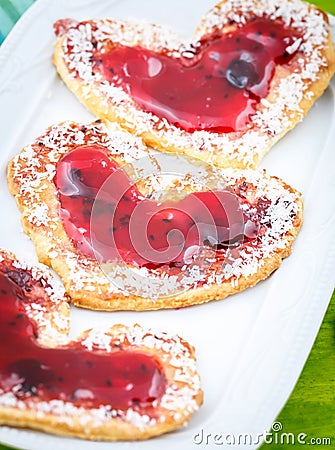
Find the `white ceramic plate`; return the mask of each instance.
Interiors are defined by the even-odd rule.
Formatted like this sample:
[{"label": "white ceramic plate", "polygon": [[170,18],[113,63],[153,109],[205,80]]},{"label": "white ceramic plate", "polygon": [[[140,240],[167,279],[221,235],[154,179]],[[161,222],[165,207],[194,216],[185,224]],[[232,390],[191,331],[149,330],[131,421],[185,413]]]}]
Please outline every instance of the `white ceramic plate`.
[{"label": "white ceramic plate", "polygon": [[[269,279],[250,289],[227,300],[175,311],[101,313],[72,308],[72,335],[95,325],[122,322],[129,324],[136,322],[178,333],[195,345],[205,394],[205,403],[186,429],[141,443],[98,443],[58,437],[42,433],[0,426],[0,441],[30,450],[45,448],[92,450],[109,449],[193,449],[198,447],[217,448],[213,440],[213,434],[249,433],[254,436],[269,428],[293,389],[316,336],[334,286],[335,240],[335,156],[334,152],[335,130],[335,79],[332,84],[313,108],[306,119],[279,143],[264,160],[263,165],[272,174],[277,175],[303,192],[305,204],[305,221],[294,247],[293,253]],[[5,176],[6,166],[10,158],[48,126],[67,119],[89,121],[93,118],[64,86],[51,63],[54,39],[52,25],[55,20],[66,17],[81,19],[108,16],[141,18],[170,25],[186,37],[191,35],[201,16],[214,4],[214,0],[57,0],[38,0],[20,20],[2,47],[0,55],[1,142],[0,161],[0,201],[2,216],[0,223],[0,245],[15,252],[20,257],[36,258],[32,244],[22,232],[19,215],[13,199],[8,193]],[[196,445],[193,439],[202,429],[205,435],[210,434],[209,445]]]}]

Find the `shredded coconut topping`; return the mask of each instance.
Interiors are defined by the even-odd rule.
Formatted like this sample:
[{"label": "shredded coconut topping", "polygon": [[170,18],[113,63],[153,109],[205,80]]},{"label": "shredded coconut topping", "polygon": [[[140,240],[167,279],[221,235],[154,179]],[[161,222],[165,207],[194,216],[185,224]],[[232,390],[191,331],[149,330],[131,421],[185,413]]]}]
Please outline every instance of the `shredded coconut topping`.
[{"label": "shredded coconut topping", "polygon": [[[161,361],[163,367],[170,366],[167,377],[167,388],[161,399],[155,401],[154,408],[154,416],[150,417],[147,413],[131,408],[124,410],[112,409],[111,405],[103,405],[98,408],[87,408],[75,406],[71,403],[60,400],[41,401],[35,396],[24,399],[16,394],[22,386],[15,384],[10,391],[0,390],[0,406],[7,408],[17,408],[21,410],[28,410],[39,418],[43,418],[46,414],[53,414],[57,416],[57,421],[73,427],[78,420],[81,426],[89,427],[88,431],[114,420],[126,422],[141,430],[166,421],[173,414],[179,414],[178,423],[186,422],[190,415],[197,410],[199,406],[196,400],[200,390],[200,381],[191,347],[178,336],[150,329],[145,330],[137,324],[131,327],[116,325],[108,330],[93,329],[86,333],[79,341],[82,346],[90,351],[99,350],[109,353],[117,351],[121,345],[130,350],[140,349],[151,354],[153,349]],[[30,318],[34,320],[42,334],[47,334],[41,340],[53,346],[61,344],[65,345],[69,341],[66,337],[69,329],[68,317],[64,315],[64,310],[57,307],[67,305],[64,296],[64,291],[59,284],[43,265],[32,266],[15,260],[4,251],[0,250],[0,262],[5,265],[5,269],[14,268],[29,271],[34,281],[38,281],[44,285],[44,294],[48,299],[43,303],[25,303],[26,312]]]},{"label": "shredded coconut topping", "polygon": [[[80,292],[104,298],[106,308],[112,307],[114,298],[126,298],[138,291],[151,308],[157,299],[195,288],[203,287],[209,289],[213,286],[229,282],[235,287],[239,285],[241,277],[247,278],[253,275],[264,265],[266,260],[292,244],[292,232],[301,213],[302,206],[300,194],[287,186],[275,177],[271,177],[264,172],[249,170],[221,169],[213,174],[210,169],[199,166],[196,176],[188,174],[175,182],[161,176],[160,167],[154,155],[149,156],[157,176],[141,180],[141,187],[150,195],[155,195],[155,185],[159,186],[160,190],[171,189],[181,193],[198,190],[230,188],[234,191],[239,189],[239,185],[245,183],[247,187],[245,194],[250,204],[249,208],[252,215],[252,206],[260,199],[267,200],[267,206],[260,222],[264,229],[258,239],[244,243],[238,248],[229,248],[218,251],[204,259],[210,266],[201,267],[194,263],[185,265],[179,273],[172,273],[169,268],[148,269],[144,267],[140,268],[114,263],[102,268],[97,261],[88,258],[77,250],[71,240],[57,230],[62,229],[62,223],[58,212],[57,191],[54,183],[50,181],[51,166],[55,167],[58,159],[76,145],[87,145],[95,143],[105,146],[110,153],[111,158],[115,158],[121,165],[133,158],[134,169],[133,174],[140,175],[135,164],[142,155],[149,155],[149,150],[143,145],[141,140],[125,132],[108,130],[101,122],[88,125],[75,124],[68,122],[51,128],[31,145],[27,146],[20,155],[14,158],[11,169],[11,176],[15,183],[18,202],[23,204],[25,218],[38,232],[39,236],[43,234],[47,242],[45,249],[47,257],[51,259],[51,264],[61,258],[69,272],[67,288],[68,292]],[[45,186],[53,200],[45,203],[43,186]]]},{"label": "shredded coconut topping", "polygon": [[[300,106],[303,99],[309,92],[311,84],[317,80],[321,69],[327,64],[322,52],[329,35],[328,25],[320,11],[299,0],[278,1],[274,0],[228,0],[217,5],[205,16],[197,30],[193,43],[187,44],[168,28],[143,22],[101,19],[83,22],[67,31],[62,43],[62,56],[72,77],[80,77],[82,94],[85,99],[99,98],[101,111],[108,117],[110,107],[122,125],[140,135],[152,134],[164,148],[182,151],[193,149],[195,155],[209,162],[213,160],[213,155],[219,155],[221,164],[229,165],[236,160],[240,167],[252,167],[261,159],[276,138],[292,127],[297,120],[302,120],[304,114]],[[285,25],[301,32],[302,37],[287,48],[288,54],[299,50],[302,56],[295,60],[294,71],[288,74],[272,87],[271,102],[261,103],[246,129],[238,132],[222,134],[203,131],[187,132],[175,126],[151,113],[142,111],[123,89],[108,82],[98,73],[93,73],[92,66],[94,48],[104,52],[111,42],[129,46],[138,45],[159,52],[163,51],[177,59],[206,35],[210,35],[213,31],[223,29],[231,20],[238,24],[243,24],[252,16],[265,16],[273,20],[281,19]]]},{"label": "shredded coconut topping", "polygon": [[35,293],[37,298],[44,299],[43,302],[35,303],[36,302],[24,303],[27,313],[37,324],[42,333],[40,339],[42,343],[54,342],[58,344],[63,343],[69,328],[69,319],[64,313],[63,308],[68,311],[68,305],[64,287],[58,279],[42,264],[32,263],[23,260],[19,261],[13,258],[13,256],[0,248],[0,264],[6,268],[14,270],[17,269],[27,271],[31,275],[32,279],[33,292]]}]

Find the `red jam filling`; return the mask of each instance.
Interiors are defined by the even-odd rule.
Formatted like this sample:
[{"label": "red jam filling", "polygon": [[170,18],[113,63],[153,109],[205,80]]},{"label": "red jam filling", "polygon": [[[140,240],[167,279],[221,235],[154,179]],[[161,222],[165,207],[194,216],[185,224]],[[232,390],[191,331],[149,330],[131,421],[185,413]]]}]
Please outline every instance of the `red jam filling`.
[{"label": "red jam filling", "polygon": [[240,199],[230,191],[213,191],[192,193],[177,201],[168,201],[158,202],[144,197],[117,163],[109,159],[104,147],[96,146],[79,146],[66,154],[58,161],[55,180],[61,205],[60,213],[66,232],[80,251],[88,256],[95,257],[101,262],[124,261],[137,266],[157,267],[167,265],[176,267],[189,263],[200,248],[206,246],[217,249],[255,238],[259,230],[258,223],[249,219],[241,212]]},{"label": "red jam filling", "polygon": [[203,130],[215,132],[234,132],[242,129],[250,122],[250,118],[255,112],[257,104],[268,94],[276,65],[288,63],[297,51],[289,53],[286,49],[299,37],[292,29],[286,28],[282,22],[258,17],[243,26],[239,26],[226,34],[216,34],[203,39],[192,51],[185,52],[180,58],[175,58],[140,47],[130,47],[118,45],[103,53],[94,52],[94,70],[100,72],[110,82],[122,87],[144,111],[153,113],[161,118],[165,118],[172,124],[186,131]]},{"label": "red jam filling", "polygon": [[[152,407],[152,402],[164,394],[166,387],[166,378],[158,363],[154,358],[143,353],[119,348],[113,353],[108,353],[102,350],[89,351],[76,342],[56,348],[49,348],[39,345],[37,341],[37,328],[35,322],[27,316],[27,308],[30,302],[28,297],[34,283],[28,271],[17,269],[0,272],[0,388],[6,392],[13,391],[19,400],[34,396],[42,401],[59,400],[90,408],[108,404],[114,409],[127,410],[130,406],[135,409]],[[34,299],[35,303],[42,303],[42,299]]]}]

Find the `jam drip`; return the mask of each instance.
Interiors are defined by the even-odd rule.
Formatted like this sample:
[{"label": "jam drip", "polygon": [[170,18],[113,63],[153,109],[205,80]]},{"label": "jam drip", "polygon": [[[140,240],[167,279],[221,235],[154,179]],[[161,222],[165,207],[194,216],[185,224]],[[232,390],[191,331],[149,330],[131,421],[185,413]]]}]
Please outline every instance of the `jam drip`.
[{"label": "jam drip", "polygon": [[[28,296],[33,287],[30,274],[21,270],[13,270],[0,274],[0,389],[6,392],[13,391],[19,400],[34,396],[41,401],[60,400],[88,408],[109,405],[114,409],[127,410],[130,406],[135,409],[151,407],[154,400],[158,399],[164,394],[166,387],[166,379],[161,368],[154,358],[138,351],[119,348],[111,354],[101,350],[89,351],[76,341],[58,348],[49,348],[38,345],[36,324],[27,316]],[[33,302],[44,302],[40,298]]]},{"label": "jam drip", "polygon": [[97,258],[100,262],[125,261],[136,266],[159,267],[163,265],[178,267],[191,262],[199,253],[202,247],[206,246],[216,250],[237,244],[257,237],[259,226],[257,222],[248,219],[242,212],[239,198],[230,191],[193,192],[177,202],[170,201],[158,202],[144,197],[122,169],[113,161],[108,158],[106,151],[102,146],[80,146],[64,155],[58,162],[55,180],[61,205],[60,213],[66,232],[80,251],[89,256]]},{"label": "jam drip", "polygon": [[215,34],[203,39],[199,44],[183,54],[178,59],[143,48],[117,45],[104,53],[94,52],[94,70],[101,73],[110,82],[122,87],[134,100],[144,110],[166,119],[172,124],[186,131],[203,130],[215,132],[233,132],[243,129],[250,121],[260,100],[267,96],[276,65],[287,64],[298,51],[288,53],[287,49],[300,36],[291,29],[285,27],[282,22],[257,17],[245,25],[236,27],[233,31],[219,35]]}]

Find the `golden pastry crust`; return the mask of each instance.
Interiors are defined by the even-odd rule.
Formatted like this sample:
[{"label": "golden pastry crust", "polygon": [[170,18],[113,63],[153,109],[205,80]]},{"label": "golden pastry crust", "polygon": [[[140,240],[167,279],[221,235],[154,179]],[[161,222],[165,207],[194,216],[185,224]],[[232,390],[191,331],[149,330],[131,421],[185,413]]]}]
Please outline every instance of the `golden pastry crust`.
[{"label": "golden pastry crust", "polygon": [[[63,281],[68,294],[75,305],[97,310],[145,310],[165,308],[177,308],[224,298],[251,286],[264,279],[280,266],[282,259],[290,254],[293,242],[302,223],[302,202],[300,194],[282,181],[265,173],[251,170],[219,169],[214,188],[218,189],[222,186],[247,199],[252,208],[260,202],[267,204],[260,220],[263,230],[256,240],[242,244],[237,247],[212,251],[207,265],[187,264],[176,273],[175,268],[139,269],[124,263],[114,263],[105,266],[79,252],[65,231],[59,213],[60,205],[54,179],[57,162],[62,155],[79,145],[96,143],[105,147],[111,158],[122,164],[149,154],[141,140],[125,132],[107,130],[104,124],[95,122],[89,125],[84,125],[67,122],[50,128],[10,162],[8,169],[8,182],[10,191],[15,197],[22,216],[23,229],[33,240],[40,261],[52,267]],[[198,179],[188,175],[174,182],[169,181],[168,190],[172,187],[180,192],[204,191],[212,169],[206,167]],[[144,195],[156,195],[157,187],[164,190],[164,180],[155,157],[151,156],[157,176],[141,179],[139,187]]]},{"label": "golden pastry crust", "polygon": [[130,21],[109,19],[85,21],[79,24],[71,20],[59,21],[54,25],[58,35],[54,57],[54,62],[61,77],[69,88],[90,111],[100,118],[115,121],[131,132],[142,137],[147,144],[162,151],[168,151],[190,155],[221,167],[254,168],[273,145],[299,122],[303,119],[315,101],[325,90],[335,70],[335,55],[327,15],[317,8],[299,0],[224,0],[215,6],[204,17],[194,36],[195,43],[216,30],[226,31],[240,23],[244,23],[251,16],[267,16],[274,20],[281,19],[291,27],[301,33],[302,38],[297,40],[287,51],[293,53],[298,47],[298,51],[288,64],[277,66],[274,77],[271,82],[269,94],[259,104],[255,114],[246,128],[241,131],[223,134],[204,131],[187,132],[150,113],[144,112],[122,88],[108,82],[99,74],[93,72],[91,57],[94,47],[103,52],[111,43],[132,46],[138,45],[158,52],[163,51],[177,57],[189,47],[171,30],[161,26]]},{"label": "golden pastry crust", "polygon": [[[0,274],[18,271],[31,274],[30,291],[25,295],[29,301],[25,302],[26,315],[36,323],[40,344],[52,348],[75,342],[83,349],[108,355],[116,352],[137,351],[152,356],[158,361],[167,381],[165,392],[161,398],[154,401],[150,410],[145,407],[131,407],[126,410],[114,410],[111,405],[102,405],[97,408],[90,408],[57,399],[51,400],[42,400],[35,396],[18,396],[19,386],[15,385],[5,390],[0,387],[0,424],[22,427],[27,427],[65,436],[73,436],[93,440],[141,440],[173,430],[187,423],[192,415],[202,403],[203,395],[195,363],[194,347],[178,336],[150,329],[143,329],[140,325],[126,326],[118,324],[106,330],[92,329],[84,332],[74,341],[70,341],[67,336],[69,329],[69,308],[63,292],[57,281],[41,266],[31,266],[17,260],[14,255],[0,249]],[[38,306],[33,302],[38,297]]]}]

